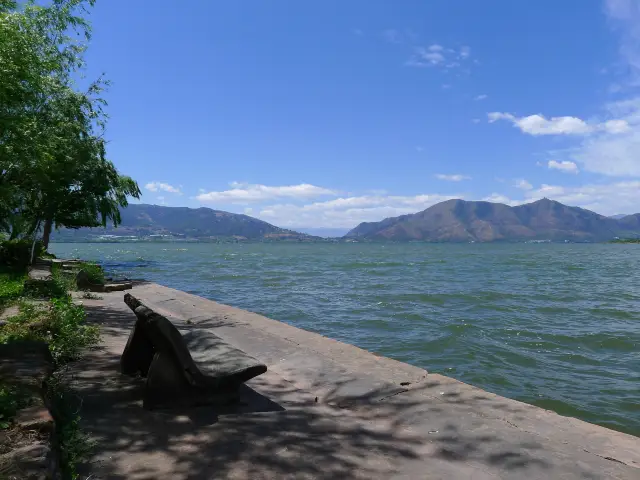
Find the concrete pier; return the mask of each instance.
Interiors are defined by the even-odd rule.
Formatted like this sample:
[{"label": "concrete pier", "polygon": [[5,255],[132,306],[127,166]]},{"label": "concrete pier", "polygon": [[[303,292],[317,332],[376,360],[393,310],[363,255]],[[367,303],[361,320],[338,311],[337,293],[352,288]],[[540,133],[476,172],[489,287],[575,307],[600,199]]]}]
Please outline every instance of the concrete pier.
[{"label": "concrete pier", "polygon": [[96,444],[91,460],[81,467],[82,479],[285,479],[289,478],[436,479],[640,479],[640,439],[499,396],[448,378],[252,313],[152,283],[142,283],[133,287],[132,294],[183,329],[206,328],[268,365],[268,372],[245,385],[240,406],[220,408],[204,407],[183,411],[146,411],[141,408],[141,383],[119,375],[119,358],[135,319],[118,292],[102,294],[101,300],[83,300],[91,321],[102,324],[103,345],[74,366],[69,377],[78,396],[82,426]]}]

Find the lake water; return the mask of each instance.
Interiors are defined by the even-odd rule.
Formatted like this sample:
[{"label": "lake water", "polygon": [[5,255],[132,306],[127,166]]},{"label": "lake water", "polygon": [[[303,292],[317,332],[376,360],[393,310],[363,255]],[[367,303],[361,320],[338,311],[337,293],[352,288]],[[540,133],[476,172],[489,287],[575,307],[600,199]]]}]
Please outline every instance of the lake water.
[{"label": "lake water", "polygon": [[132,243],[126,244],[53,244],[51,250],[60,257],[78,257],[102,262],[108,271],[155,282],[258,313],[405,362],[459,379],[495,393],[640,436],[640,245],[496,244],[243,244]]}]

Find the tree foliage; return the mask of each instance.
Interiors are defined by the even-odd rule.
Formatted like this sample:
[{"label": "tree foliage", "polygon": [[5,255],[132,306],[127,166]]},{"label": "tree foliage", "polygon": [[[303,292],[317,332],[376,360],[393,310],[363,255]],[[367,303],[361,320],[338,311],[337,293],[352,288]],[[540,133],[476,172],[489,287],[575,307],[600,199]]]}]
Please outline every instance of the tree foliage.
[{"label": "tree foliage", "polygon": [[12,0],[0,0],[0,229],[9,232],[12,237],[35,234],[42,226],[46,246],[52,226],[74,228],[105,225],[110,221],[117,225],[120,221],[119,208],[126,206],[128,196],[139,197],[140,191],[133,179],[121,175],[106,157],[106,144],[104,133],[107,117],[103,109],[106,104],[101,95],[108,84],[101,77],[84,90],[78,89],[73,80],[84,66],[84,52],[90,36],[90,27],[84,16],[95,0],[54,0],[43,6],[30,1],[23,5]]}]

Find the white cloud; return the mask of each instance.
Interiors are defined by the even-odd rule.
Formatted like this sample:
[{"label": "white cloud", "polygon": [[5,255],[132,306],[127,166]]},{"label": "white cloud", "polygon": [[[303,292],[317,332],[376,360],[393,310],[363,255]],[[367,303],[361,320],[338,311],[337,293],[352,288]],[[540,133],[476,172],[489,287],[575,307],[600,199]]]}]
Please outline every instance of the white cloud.
[{"label": "white cloud", "polygon": [[[426,194],[411,196],[389,195],[381,192],[377,194],[347,196],[304,204],[283,203],[269,204],[258,207],[244,209],[244,213],[257,217],[279,226],[292,228],[316,226],[343,228],[352,228],[364,221],[379,221],[385,218],[419,212],[437,203],[454,198],[466,198],[463,194],[446,195],[438,194]],[[516,184],[522,191],[522,198],[511,198],[501,193],[495,192],[480,199],[514,206],[537,200],[544,197],[553,199],[568,205],[586,208],[607,215],[623,212],[634,212],[640,210],[640,181],[631,181],[608,184],[590,184],[579,186],[567,186],[544,184],[534,189],[528,181],[520,180]]]},{"label": "white cloud", "polygon": [[180,189],[169,184],[161,182],[150,182],[145,185],[145,189],[146,189],[152,192],[164,191],[169,193],[180,194],[182,193]]},{"label": "white cloud", "polygon": [[436,174],[435,177],[440,180],[458,182],[465,180],[469,180],[472,178],[470,177],[465,175],[457,174]]},{"label": "white cloud", "polygon": [[610,120],[600,123],[588,123],[579,118],[570,116],[554,117],[547,119],[543,115],[537,114],[519,118],[509,113],[492,112],[487,115],[490,123],[503,119],[510,121],[524,132],[533,135],[583,135],[602,132],[612,134],[620,134],[629,131],[630,127],[627,120],[621,119]]},{"label": "white cloud", "polygon": [[608,133],[614,134],[618,134],[625,133],[630,131],[630,126],[626,120],[611,120],[604,122],[604,130]]},{"label": "white cloud", "polygon": [[432,65],[437,65],[442,63],[445,59],[444,55],[439,51],[434,51],[430,49],[426,49],[422,47],[416,48],[416,53],[420,59],[425,61]]},{"label": "white cloud", "polygon": [[504,195],[496,193],[492,193],[492,194],[483,198],[482,197],[482,201],[492,202],[493,203],[499,203],[513,206],[522,203],[521,201],[513,200]]},{"label": "white cloud", "polygon": [[[454,198],[466,198],[463,194],[453,195],[425,194],[413,196],[369,195],[335,198],[331,200],[303,205],[283,204],[268,205],[254,211],[255,216],[276,225],[290,228],[316,226],[343,228],[352,228],[364,221],[379,221],[385,218],[419,212],[437,203]],[[622,212],[640,212],[640,181],[628,181],[606,184],[589,184],[578,186],[567,186],[543,184],[538,188],[522,189],[522,198],[511,198],[496,191],[480,200],[514,206],[538,200],[546,197],[571,206],[579,206],[606,215],[610,215]]]},{"label": "white cloud", "polygon": [[523,179],[520,179],[515,182],[514,186],[519,189],[525,190],[529,190],[533,189],[533,188],[532,184],[527,181]]},{"label": "white cloud", "polygon": [[[613,119],[606,122],[606,128],[587,138],[575,147],[564,152],[566,158],[578,163],[586,171],[613,176],[625,176],[640,177],[640,114],[640,96],[635,94],[625,99],[605,106],[606,113]],[[634,0],[605,0],[605,12],[615,32],[619,34],[620,42],[620,56],[622,63],[620,70],[625,71],[625,78],[618,77],[614,84],[618,94],[625,91],[626,86],[640,86],[640,4]]]},{"label": "white cloud", "polygon": [[475,97],[474,100],[479,101],[484,100],[488,98],[488,95],[484,94],[480,94]]},{"label": "white cloud", "polygon": [[199,194],[195,198],[202,202],[214,202],[230,204],[244,204],[265,201],[283,197],[301,199],[306,199],[324,196],[335,196],[338,192],[309,184],[304,184],[284,186],[270,186],[255,184],[246,184],[235,182],[230,183],[231,189],[223,191],[214,191]]},{"label": "white cloud", "polygon": [[379,221],[385,218],[400,215],[414,213],[425,209],[437,203],[454,198],[462,198],[462,195],[454,195],[425,194],[413,196],[399,196],[375,195],[344,197],[322,202],[317,202],[305,205],[279,204],[266,206],[257,214],[259,218],[279,226],[288,227],[307,227],[316,226],[343,228],[352,228],[364,221]]},{"label": "white cloud", "polygon": [[627,181],[607,184],[588,184],[577,186],[566,186],[543,184],[538,188],[523,191],[524,198],[518,199],[512,199],[496,192],[482,200],[514,206],[539,200],[545,198],[555,200],[569,206],[575,206],[587,209],[603,215],[611,215],[622,212],[636,213],[640,211],[640,181]]},{"label": "white cloud", "polygon": [[544,197],[552,199],[571,206],[577,206],[591,210],[604,215],[611,215],[621,212],[640,212],[640,181],[627,181],[607,184],[589,184],[573,187],[569,187],[553,185],[543,185],[538,189],[526,192],[527,201],[533,201]]},{"label": "white cloud", "polygon": [[[623,100],[604,106],[602,118],[595,121],[587,121],[574,117],[558,117],[547,119],[541,115],[520,118],[508,113],[493,112],[489,114],[489,121],[508,120],[525,133],[536,135],[567,134],[581,137],[578,143],[571,148],[561,151],[549,152],[549,156],[554,159],[551,168],[564,167],[565,171],[577,172],[579,166],[581,170],[609,176],[640,177],[640,105],[640,95],[636,93]],[[640,4],[635,0],[604,0],[605,12],[611,24],[620,37],[620,57],[622,61],[617,70],[624,73],[624,78],[619,74],[611,88],[619,95],[629,90],[629,86],[640,87]]]},{"label": "white cloud", "polygon": [[571,161],[562,161],[551,160],[547,162],[548,169],[554,169],[559,170],[566,173],[571,173],[575,174],[579,173],[579,169],[576,163]]},{"label": "white cloud", "polygon": [[524,117],[517,117],[510,113],[496,112],[491,112],[487,114],[489,122],[493,123],[500,120],[506,120],[512,123],[524,133],[536,136],[539,135],[585,135],[593,133],[602,132],[613,134],[618,134],[626,132],[630,128],[627,121],[619,119],[606,121],[602,123],[590,124],[579,118],[570,116],[554,117],[547,119],[543,115],[537,114]]},{"label": "white cloud", "polygon": [[470,55],[470,51],[469,47],[462,47],[458,53],[454,50],[438,44],[433,44],[427,47],[414,47],[414,54],[406,63],[407,66],[420,67],[439,67],[447,69],[455,68],[461,66],[461,62],[466,62]]},{"label": "white cloud", "polygon": [[565,152],[566,157],[581,164],[584,170],[611,176],[633,176],[640,177],[640,96],[622,101],[613,103],[607,106],[607,112],[612,115],[618,116],[624,124],[616,121],[608,121],[609,129],[605,132],[601,132],[586,139],[576,147]]}]

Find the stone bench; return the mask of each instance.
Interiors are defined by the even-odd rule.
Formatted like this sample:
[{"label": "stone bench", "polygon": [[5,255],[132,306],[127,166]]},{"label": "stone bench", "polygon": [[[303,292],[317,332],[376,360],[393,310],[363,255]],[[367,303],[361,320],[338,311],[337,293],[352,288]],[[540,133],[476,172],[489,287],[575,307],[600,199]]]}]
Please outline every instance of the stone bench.
[{"label": "stone bench", "polygon": [[135,314],[137,318],[121,357],[121,370],[123,374],[132,376],[139,375],[146,377],[143,401],[143,407],[149,409],[161,407],[206,405],[231,403],[239,400],[239,387],[245,382],[266,372],[267,367],[249,355],[227,343],[216,335],[205,329],[193,329],[183,334],[166,318],[150,309],[128,292],[124,297],[124,301]]}]

